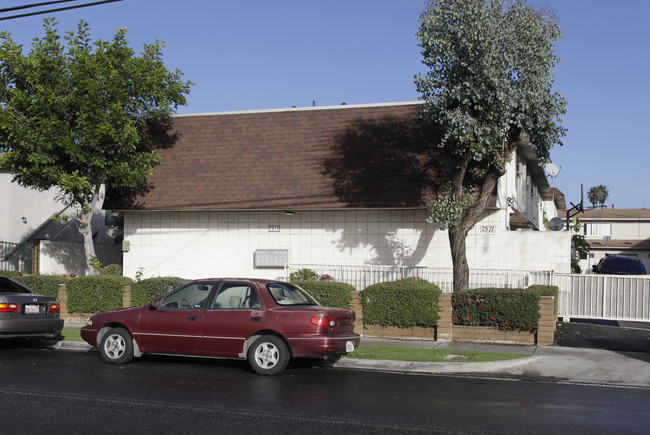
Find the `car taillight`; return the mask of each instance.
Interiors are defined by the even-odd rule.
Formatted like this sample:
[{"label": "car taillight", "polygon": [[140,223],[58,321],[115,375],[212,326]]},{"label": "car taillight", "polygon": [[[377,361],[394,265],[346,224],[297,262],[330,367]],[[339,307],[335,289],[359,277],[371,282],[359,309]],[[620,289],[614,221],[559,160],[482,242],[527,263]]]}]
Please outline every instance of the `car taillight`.
[{"label": "car taillight", "polygon": [[312,317],[310,320],[312,324],[316,325],[317,326],[336,326],[336,317]]},{"label": "car taillight", "polygon": [[49,311],[51,312],[58,313],[60,312],[60,305],[58,304],[51,304],[50,307]]},{"label": "car taillight", "polygon": [[18,312],[19,308],[17,304],[9,303],[0,303],[0,312],[8,312],[13,313]]}]

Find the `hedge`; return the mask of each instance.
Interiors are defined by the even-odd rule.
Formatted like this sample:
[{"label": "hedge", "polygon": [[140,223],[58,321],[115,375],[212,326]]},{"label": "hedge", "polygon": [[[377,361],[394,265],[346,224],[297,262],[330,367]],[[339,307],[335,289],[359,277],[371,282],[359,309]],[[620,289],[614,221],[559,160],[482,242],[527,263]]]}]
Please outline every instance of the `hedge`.
[{"label": "hedge", "polygon": [[132,286],[132,294],[131,305],[134,306],[147,305],[154,299],[158,298],[172,289],[177,287],[187,282],[187,280],[177,277],[156,277],[142,280],[134,283]]},{"label": "hedge", "polygon": [[453,292],[452,297],[452,320],[455,325],[482,326],[495,327],[501,330],[513,330],[537,332],[540,315],[539,310],[540,293],[534,290],[522,289],[474,289],[469,291]]},{"label": "hedge", "polygon": [[22,273],[18,271],[12,271],[4,270],[0,270],[0,276],[6,277],[8,278],[15,279],[18,277],[22,276]]},{"label": "hedge", "polygon": [[439,303],[441,292],[440,288],[434,284],[419,280],[404,279],[397,281],[380,283],[369,286],[362,291],[363,323],[370,325],[392,326],[406,328],[417,326],[424,327],[435,327],[439,318]]},{"label": "hedge", "polygon": [[75,313],[95,313],[120,308],[123,306],[123,297],[124,287],[128,285],[133,285],[133,281],[127,277],[123,277],[107,275],[95,275],[82,277],[69,280],[67,284],[68,306],[68,311]]},{"label": "hedge", "polygon": [[48,296],[58,297],[58,288],[60,284],[67,284],[70,278],[62,275],[25,275],[14,279],[19,282],[28,287],[37,293]]},{"label": "hedge", "polygon": [[308,292],[311,295],[323,306],[350,309],[352,297],[350,292],[355,291],[354,287],[346,283],[326,281],[303,280],[301,281],[292,281],[292,282]]}]

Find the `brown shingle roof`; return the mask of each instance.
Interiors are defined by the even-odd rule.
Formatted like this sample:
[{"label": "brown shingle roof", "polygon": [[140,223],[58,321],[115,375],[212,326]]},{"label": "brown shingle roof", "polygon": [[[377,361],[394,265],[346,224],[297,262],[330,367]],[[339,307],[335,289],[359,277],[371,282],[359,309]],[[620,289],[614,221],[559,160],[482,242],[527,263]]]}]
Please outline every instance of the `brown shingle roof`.
[{"label": "brown shingle roof", "polygon": [[416,144],[424,137],[412,128],[416,120],[417,103],[396,103],[388,105],[369,105],[178,116],[172,118],[172,131],[179,137],[171,148],[157,150],[163,158],[148,180],[148,191],[138,194],[130,204],[115,196],[107,198],[104,208],[111,209],[174,210],[262,209],[368,207],[421,207],[426,205],[429,172],[427,159],[418,153],[425,148]]},{"label": "brown shingle roof", "polygon": [[617,221],[615,220],[650,220],[650,209],[616,209],[597,208],[593,209],[588,209],[576,216],[582,221],[597,220]]}]

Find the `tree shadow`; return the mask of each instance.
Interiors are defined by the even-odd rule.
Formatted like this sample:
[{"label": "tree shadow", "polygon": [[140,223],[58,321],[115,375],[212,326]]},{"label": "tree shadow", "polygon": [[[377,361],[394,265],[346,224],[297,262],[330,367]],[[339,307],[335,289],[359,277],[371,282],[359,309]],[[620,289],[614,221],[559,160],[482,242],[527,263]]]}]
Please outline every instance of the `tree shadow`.
[{"label": "tree shadow", "polygon": [[334,138],[331,156],[323,162],[323,173],[332,179],[336,195],[349,207],[423,207],[431,196],[432,188],[439,184],[437,178],[435,144],[439,143],[441,134],[439,128],[418,119],[408,118],[386,117],[379,119],[356,119]]},{"label": "tree shadow", "polygon": [[[390,116],[378,119],[357,119],[344,128],[333,140],[331,156],[323,162],[323,174],[331,178],[336,196],[349,208],[370,209],[402,209],[406,208],[421,209],[429,205],[440,185],[446,181],[446,171],[442,171],[438,157],[441,132],[440,127],[413,117],[395,117]],[[339,250],[364,248],[375,253],[366,260],[366,264],[397,266],[417,266],[424,257],[435,232],[427,227],[423,217],[421,223],[416,220],[415,228],[404,228],[404,224],[379,225],[379,238],[376,242],[371,236],[364,238],[346,228],[337,244]],[[415,243],[405,241],[399,234],[401,229],[411,230],[420,235]]]},{"label": "tree shadow", "polygon": [[[136,186],[118,188],[114,183],[107,183],[107,187],[105,197],[104,208],[111,209],[138,209],[143,207],[143,204],[136,199],[145,196],[153,190],[155,186],[147,180]],[[162,121],[151,121],[146,125],[145,130],[149,137],[149,142],[153,150],[172,148],[178,140],[179,136],[172,126],[172,118]]]}]

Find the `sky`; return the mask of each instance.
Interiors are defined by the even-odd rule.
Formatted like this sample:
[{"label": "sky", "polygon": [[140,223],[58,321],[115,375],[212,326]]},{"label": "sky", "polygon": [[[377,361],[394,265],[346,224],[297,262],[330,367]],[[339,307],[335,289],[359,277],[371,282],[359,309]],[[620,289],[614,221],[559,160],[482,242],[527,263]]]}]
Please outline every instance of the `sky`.
[{"label": "sky", "polygon": [[[335,105],[418,101],[414,75],[425,72],[416,36],[420,15],[425,5],[424,0],[123,0],[118,2],[49,14],[0,21],[0,30],[11,32],[14,40],[24,45],[27,52],[34,37],[43,36],[42,21],[45,16],[55,16],[61,33],[74,30],[80,19],[90,23],[92,39],[111,39],[118,27],[126,27],[131,47],[138,53],[146,42],[165,41],[164,60],[169,69],[178,69],[194,83],[186,105],[176,113],[195,113]],[[650,208],[650,189],[644,186],[650,159],[648,128],[650,121],[650,0],[527,0],[531,5],[550,7],[558,17],[564,36],[556,45],[556,53],[562,61],[555,69],[555,88],[569,102],[562,124],[569,130],[561,145],[551,151],[552,162],[561,168],[557,177],[549,177],[549,183],[564,192],[568,207],[581,201],[581,184],[584,188],[584,205],[590,206],[586,193],[592,186],[605,185],[610,193],[606,205],[617,208]],[[2,8],[39,2],[26,0],[4,1],[0,9],[0,18],[45,9],[37,8],[13,12],[2,12]],[[79,0],[57,6],[76,5],[91,2]]]}]

